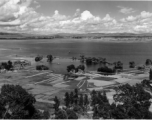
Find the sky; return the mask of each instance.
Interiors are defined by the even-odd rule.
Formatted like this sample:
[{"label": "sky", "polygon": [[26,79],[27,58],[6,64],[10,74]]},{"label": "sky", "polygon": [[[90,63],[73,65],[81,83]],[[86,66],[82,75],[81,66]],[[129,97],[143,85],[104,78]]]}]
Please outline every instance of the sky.
[{"label": "sky", "polygon": [[0,32],[13,32],[30,33],[43,34],[66,33],[125,33],[152,33],[152,1],[116,1],[112,0],[108,1],[108,0],[104,1],[100,0],[60,0],[0,0]]}]

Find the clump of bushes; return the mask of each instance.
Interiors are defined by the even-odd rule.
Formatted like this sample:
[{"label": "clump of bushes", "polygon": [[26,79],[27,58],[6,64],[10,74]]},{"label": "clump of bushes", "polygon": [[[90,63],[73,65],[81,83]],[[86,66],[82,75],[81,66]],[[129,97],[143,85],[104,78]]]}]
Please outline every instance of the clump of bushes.
[{"label": "clump of bushes", "polygon": [[151,65],[152,65],[152,61],[149,59],[147,59],[145,63],[146,66]]},{"label": "clump of bushes", "polygon": [[114,63],[114,68],[119,70],[123,70],[123,63],[120,61]]},{"label": "clump of bushes", "polygon": [[53,56],[51,55],[47,55],[47,62],[52,62],[53,60]]},{"label": "clump of bushes", "polygon": [[107,67],[108,66],[103,66],[105,67],[101,67],[96,70],[99,72],[111,73],[115,73],[115,70]]},{"label": "clump of bushes", "polygon": [[49,70],[49,67],[48,67],[44,65],[37,65],[36,68],[36,70]]},{"label": "clump of bushes", "polygon": [[77,72],[80,70],[84,71],[85,70],[85,66],[84,65],[80,65],[77,67],[76,68],[73,64],[68,66],[67,67],[67,72],[72,72],[70,71],[74,72],[72,71]]},{"label": "clump of bushes", "polygon": [[[152,118],[152,114],[149,110],[151,103],[150,99],[152,98],[149,92],[148,92],[144,90],[144,86],[148,87],[152,87],[148,84],[150,83],[144,80],[141,84],[137,84],[133,86],[127,84],[116,87],[114,89],[116,92],[113,96],[114,103],[110,104],[105,91],[97,91],[93,90],[90,94],[89,98],[87,94],[84,95],[80,93],[78,93],[77,89],[69,94],[67,91],[65,94],[64,102],[66,106],[62,109],[59,108],[59,100],[56,100],[54,105],[55,111],[55,118],[58,119],[67,119],[72,117],[73,119],[77,119],[79,118],[75,115],[84,115],[88,110],[87,108],[93,112],[92,118],[95,119],[150,119]],[[72,109],[69,112],[68,109]],[[68,118],[69,115],[73,115],[69,117]],[[80,111],[82,112],[77,112]]]},{"label": "clump of bushes", "polygon": [[0,66],[0,69],[12,70],[13,68],[13,63],[10,61],[6,62],[2,62]]},{"label": "clump of bushes", "polygon": [[43,56],[37,56],[36,58],[35,56],[35,61],[38,62],[42,60],[43,58]]},{"label": "clump of bushes", "polygon": [[130,62],[129,63],[129,67],[131,68],[135,68],[135,63],[136,62],[132,61]]}]

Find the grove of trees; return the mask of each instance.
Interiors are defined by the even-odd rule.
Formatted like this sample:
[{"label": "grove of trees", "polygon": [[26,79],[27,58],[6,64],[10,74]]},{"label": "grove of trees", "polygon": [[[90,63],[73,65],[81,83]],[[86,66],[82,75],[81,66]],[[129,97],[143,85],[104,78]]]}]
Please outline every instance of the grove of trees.
[{"label": "grove of trees", "polygon": [[114,68],[116,69],[123,70],[123,63],[120,61],[116,62],[114,62]]},{"label": "grove of trees", "polygon": [[0,69],[4,69],[9,70],[13,69],[13,63],[10,61],[6,62],[2,62],[0,66]]},{"label": "grove of trees", "polygon": [[37,65],[36,68],[36,70],[49,70],[49,67],[48,67],[44,65]]},{"label": "grove of trees", "polygon": [[[94,90],[89,93],[81,93],[78,89],[74,89],[74,91],[66,92],[63,101],[63,105],[57,97],[54,98],[54,102],[55,102],[53,106],[55,117],[55,119],[77,119],[82,115],[88,115],[88,111],[92,110],[92,117],[90,118],[97,119],[152,119],[152,114],[150,110],[149,112],[149,109],[151,105],[151,101],[150,101],[152,97],[150,93],[146,90],[152,91],[152,88],[149,80],[143,80],[143,82],[139,84],[132,86],[128,84],[121,85],[114,88],[115,92],[113,96],[113,103],[110,103],[104,90],[100,91],[96,91]],[[20,86],[18,85],[3,85],[1,89],[0,98],[0,119],[46,119],[50,118],[50,116],[49,111],[41,112],[37,109],[34,105],[36,101],[35,97]],[[60,107],[62,104],[62,108]]]},{"label": "grove of trees", "polygon": [[98,73],[99,72],[111,73],[115,73],[115,69],[109,68],[106,66],[104,66],[97,69]]},{"label": "grove of trees", "polygon": [[72,64],[72,65],[67,66],[67,72],[69,72],[73,71],[78,72],[79,70],[79,69],[83,71],[85,70],[85,66],[84,65],[80,65],[76,67],[74,67],[76,66]]},{"label": "grove of trees", "polygon": [[[92,118],[95,119],[150,119],[152,118],[152,114],[149,110],[151,103],[150,99],[152,98],[149,92],[146,92],[144,89],[145,86],[150,86],[146,79],[145,81],[140,84],[137,84],[133,86],[129,85],[130,84],[121,85],[117,87],[114,88],[116,92],[113,96],[114,103],[110,104],[105,91],[96,91],[94,90],[90,93],[91,99],[88,99],[88,95],[86,94],[84,95],[80,93],[76,92],[73,93],[73,92],[70,93],[66,92],[65,95],[64,103],[66,107],[62,109],[58,109],[56,112],[55,118],[60,119],[67,119],[69,118],[68,115],[74,116],[70,119],[77,119],[79,114],[86,114],[88,109],[87,109],[90,105],[92,108],[93,113]],[[70,108],[71,112],[69,115],[67,111],[68,111]],[[77,112],[80,111],[82,112]]]}]

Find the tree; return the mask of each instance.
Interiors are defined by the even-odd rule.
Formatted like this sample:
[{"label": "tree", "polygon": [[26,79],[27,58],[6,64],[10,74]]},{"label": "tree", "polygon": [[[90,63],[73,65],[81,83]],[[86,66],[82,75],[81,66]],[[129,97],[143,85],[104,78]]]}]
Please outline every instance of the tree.
[{"label": "tree", "polygon": [[[120,86],[115,89],[116,90],[116,94],[113,97],[115,101],[115,102],[120,103],[122,104],[118,106],[123,110],[122,113],[123,115],[121,116],[126,116],[126,118],[133,119],[149,119],[150,117],[149,106],[150,108],[151,103],[150,101],[151,97],[150,93],[146,92],[141,84],[136,84],[135,86],[131,86],[128,84]],[[116,116],[114,116],[112,117],[117,119]],[[118,110],[118,107],[117,108]]]},{"label": "tree", "polygon": [[55,117],[55,119],[68,119],[68,117],[66,111],[62,109],[59,109],[56,114]]},{"label": "tree", "polygon": [[135,68],[135,63],[136,62],[132,61],[130,62],[129,63],[129,67],[131,68]]},{"label": "tree", "polygon": [[120,61],[116,62],[114,62],[114,68],[117,69],[122,70],[123,68],[123,63]]},{"label": "tree", "polygon": [[84,99],[84,104],[86,107],[89,103],[88,96],[89,95],[85,94]]},{"label": "tree", "polygon": [[54,110],[55,108],[55,113],[59,110],[60,102],[57,97],[56,95],[54,99],[55,104],[53,106]]},{"label": "tree", "polygon": [[80,55],[80,60],[83,64],[84,63],[85,57],[84,55]]},{"label": "tree", "polygon": [[80,95],[79,104],[82,108],[84,104],[84,102],[83,95],[82,94]]},{"label": "tree", "polygon": [[71,90],[70,97],[70,104],[72,105],[74,102],[74,94]]},{"label": "tree", "polygon": [[83,65],[79,65],[76,69],[78,73],[78,71],[79,69],[83,71],[85,70],[85,66]]},{"label": "tree", "polygon": [[86,63],[87,65],[91,65],[92,63],[92,58],[86,58]]},{"label": "tree", "polygon": [[44,65],[37,65],[36,68],[36,70],[49,70],[49,67],[48,67]]},{"label": "tree", "polygon": [[52,62],[53,60],[53,56],[51,55],[47,55],[47,62]]},{"label": "tree", "polygon": [[91,93],[91,105],[94,107],[97,103],[97,93],[94,89]]},{"label": "tree", "polygon": [[13,67],[12,63],[9,59],[8,64],[8,70],[12,69]]},{"label": "tree", "polygon": [[97,69],[98,73],[99,72],[112,73],[114,73],[116,71],[112,69],[107,67],[108,66],[104,66]]},{"label": "tree", "polygon": [[39,54],[36,58],[35,56],[35,62],[41,61],[43,58],[43,56],[39,56]]},{"label": "tree", "polygon": [[75,66],[73,64],[68,66],[67,67],[67,71],[69,72],[75,70]]},{"label": "tree", "polygon": [[49,119],[50,118],[50,114],[48,110],[47,112],[46,109],[43,113],[43,119]]},{"label": "tree", "polygon": [[81,113],[83,113],[83,109],[78,105],[74,105],[73,111],[77,113],[83,114]]},{"label": "tree", "polygon": [[152,80],[152,68],[150,68],[149,75],[149,80]]},{"label": "tree", "polygon": [[77,106],[78,100],[78,91],[77,87],[74,91],[74,102]]},{"label": "tree", "polygon": [[149,59],[147,59],[145,63],[146,66],[151,65],[152,65],[152,61]]},{"label": "tree", "polygon": [[66,107],[68,108],[70,103],[70,97],[68,92],[66,92],[65,95],[65,99],[64,99]]},{"label": "tree", "polygon": [[0,99],[1,113],[1,118],[10,119],[29,119],[34,118],[34,117],[37,113],[37,118],[41,118],[40,114],[38,114],[38,109],[37,111],[33,104],[36,102],[35,98],[24,89],[21,86],[17,85],[3,85],[1,89]]}]

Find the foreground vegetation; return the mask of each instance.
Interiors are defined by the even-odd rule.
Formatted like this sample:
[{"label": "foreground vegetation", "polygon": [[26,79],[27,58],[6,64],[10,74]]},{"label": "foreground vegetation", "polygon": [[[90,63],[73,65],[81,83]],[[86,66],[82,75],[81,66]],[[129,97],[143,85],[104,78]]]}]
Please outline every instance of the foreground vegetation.
[{"label": "foreground vegetation", "polygon": [[[55,111],[55,118],[58,119],[71,119],[71,116],[73,116],[73,119],[77,119],[80,114],[86,116],[88,115],[88,110],[91,110],[93,114],[92,114],[91,118],[98,119],[102,118],[105,119],[148,119],[152,118],[152,114],[149,110],[151,103],[150,101],[151,97],[150,93],[146,92],[143,87],[150,88],[151,90],[151,86],[149,85],[149,81],[145,80],[140,84],[136,84],[135,86],[131,86],[128,84],[120,86],[115,88],[116,93],[113,97],[114,101],[111,105],[107,99],[106,92],[104,91],[94,91],[94,90],[88,95],[79,94],[77,90],[75,90],[73,94],[73,92],[69,93],[71,94],[67,93],[65,95],[65,100],[64,98],[65,107],[61,109],[59,108],[59,104],[60,102],[55,97],[55,102],[56,104],[54,105]],[[69,115],[69,110],[71,111]],[[89,97],[90,95],[90,99],[88,99]]]},{"label": "foreground vegetation", "polygon": [[118,86],[113,89],[117,92],[113,95],[113,103],[110,103],[104,90],[98,91],[93,90],[93,91],[86,93],[81,93],[78,89],[74,89],[76,90],[70,92],[66,92],[63,101],[60,101],[55,95],[54,102],[55,102],[53,106],[54,111],[54,115],[51,115],[49,111],[46,111],[42,112],[35,107],[34,105],[36,101],[36,100],[32,94],[30,94],[20,86],[18,85],[3,85],[1,89],[0,98],[0,119],[46,119],[50,118],[61,119],[69,119],[88,118],[92,118],[97,119],[101,118],[106,119],[151,119],[152,115],[150,111],[149,110],[151,103],[151,98],[152,98],[150,93],[152,90],[149,80],[144,80],[142,83],[132,86],[128,84]]}]

